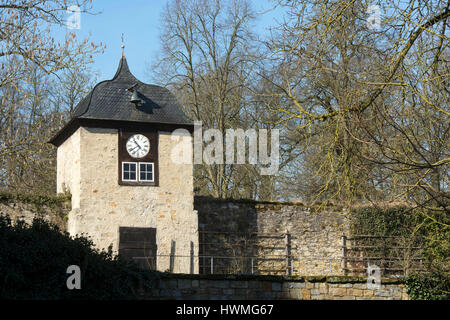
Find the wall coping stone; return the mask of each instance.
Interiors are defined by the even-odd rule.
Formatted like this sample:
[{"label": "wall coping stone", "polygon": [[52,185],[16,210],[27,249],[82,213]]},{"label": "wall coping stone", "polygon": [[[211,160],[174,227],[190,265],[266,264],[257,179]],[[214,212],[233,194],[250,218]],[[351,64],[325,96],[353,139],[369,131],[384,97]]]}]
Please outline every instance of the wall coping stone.
[{"label": "wall coping stone", "polygon": [[[261,281],[284,282],[299,282],[322,283],[338,284],[339,283],[367,283],[367,277],[341,276],[293,276],[271,275],[253,275],[249,274],[235,275],[209,274],[184,274],[178,273],[158,272],[159,278],[166,279],[175,279],[208,280],[228,280],[241,281],[254,280]],[[404,284],[404,279],[398,278],[381,278],[381,284]]]},{"label": "wall coping stone", "polygon": [[338,210],[345,208],[341,205],[329,203],[316,203],[313,205],[308,205],[301,202],[293,202],[271,201],[265,201],[249,199],[242,199],[226,198],[224,199],[207,196],[199,196],[197,194],[194,198],[194,202],[205,202],[234,203],[238,203],[258,205],[279,206],[295,206],[304,207],[305,209],[316,208],[324,209],[331,208]]}]

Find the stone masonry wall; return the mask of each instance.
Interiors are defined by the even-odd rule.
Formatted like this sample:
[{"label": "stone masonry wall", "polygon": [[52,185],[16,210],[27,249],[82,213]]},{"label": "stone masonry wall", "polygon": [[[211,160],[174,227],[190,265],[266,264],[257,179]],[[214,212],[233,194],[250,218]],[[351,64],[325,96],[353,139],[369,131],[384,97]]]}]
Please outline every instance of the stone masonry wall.
[{"label": "stone masonry wall", "polygon": [[166,274],[155,282],[152,289],[140,290],[141,298],[150,300],[159,299],[195,300],[238,300],[255,299],[259,300],[270,299],[313,300],[409,300],[404,284],[398,280],[386,279],[382,280],[381,285],[378,289],[369,289],[367,285],[367,278],[356,278],[345,276],[335,277],[292,277],[270,276],[223,276],[197,275],[182,275]]},{"label": "stone masonry wall", "polygon": [[81,130],[78,130],[57,149],[57,189],[56,191],[58,195],[67,192],[71,192],[72,206],[72,210],[76,210],[79,209],[80,201],[80,181],[81,177],[80,156],[80,148]]},{"label": "stone masonry wall", "polygon": [[[342,233],[348,232],[348,221],[344,211],[337,208],[311,208],[301,204],[287,203],[276,203],[235,200],[222,200],[205,197],[195,197],[194,206],[198,212],[200,239],[200,255],[211,256],[221,256],[226,252],[243,256],[268,257],[281,257],[275,260],[254,260],[255,272],[270,273],[263,270],[271,270],[270,274],[286,274],[285,232],[290,235],[291,259],[288,267],[294,274],[307,275],[342,274]],[[244,242],[248,244],[245,249],[233,251],[229,248]],[[253,237],[250,233],[256,233]]]}]

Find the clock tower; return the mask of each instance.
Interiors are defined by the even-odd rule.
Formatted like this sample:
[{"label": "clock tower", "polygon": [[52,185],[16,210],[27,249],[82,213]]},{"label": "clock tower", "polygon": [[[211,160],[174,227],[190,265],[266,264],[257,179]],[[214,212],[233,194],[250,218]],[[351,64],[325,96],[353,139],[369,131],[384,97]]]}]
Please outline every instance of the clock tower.
[{"label": "clock tower", "polygon": [[198,237],[198,225],[197,214],[193,207],[193,165],[172,161],[172,150],[189,150],[192,155],[192,139],[193,123],[186,118],[172,93],[163,87],[143,83],[134,77],[129,70],[125,56],[123,54],[114,78],[98,83],[86,97],[77,105],[70,120],[50,141],[57,148],[57,193],[69,191],[72,196],[72,208],[68,220],[68,230],[71,235],[82,234],[90,236],[98,248],[105,249],[112,247],[113,251],[126,258],[133,259],[141,265],[160,270],[187,273],[197,273]]}]

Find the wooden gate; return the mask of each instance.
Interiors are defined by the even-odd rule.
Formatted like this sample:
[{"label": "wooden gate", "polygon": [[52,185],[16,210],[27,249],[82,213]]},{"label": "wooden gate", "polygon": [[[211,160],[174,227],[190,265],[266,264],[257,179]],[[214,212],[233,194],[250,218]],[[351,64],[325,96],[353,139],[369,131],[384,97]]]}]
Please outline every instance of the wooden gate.
[{"label": "wooden gate", "polygon": [[157,252],[156,237],[156,228],[128,227],[119,227],[119,255],[124,258],[133,260],[142,267],[147,269],[156,270],[156,256]]}]

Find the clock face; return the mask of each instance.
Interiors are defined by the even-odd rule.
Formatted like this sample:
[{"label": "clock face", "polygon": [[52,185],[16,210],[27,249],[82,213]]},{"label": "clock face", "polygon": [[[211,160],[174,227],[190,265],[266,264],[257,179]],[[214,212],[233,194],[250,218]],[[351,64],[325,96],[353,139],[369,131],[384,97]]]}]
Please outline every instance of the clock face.
[{"label": "clock face", "polygon": [[148,139],[148,138],[141,134],[135,134],[128,138],[128,139],[126,143],[126,149],[130,156],[131,156],[135,158],[141,158],[147,155],[150,149],[150,143]]}]

